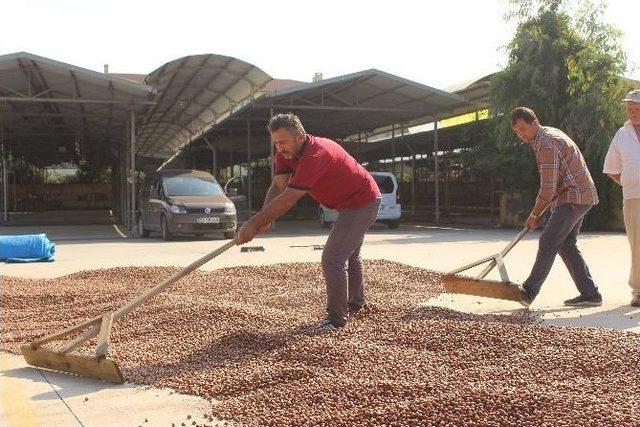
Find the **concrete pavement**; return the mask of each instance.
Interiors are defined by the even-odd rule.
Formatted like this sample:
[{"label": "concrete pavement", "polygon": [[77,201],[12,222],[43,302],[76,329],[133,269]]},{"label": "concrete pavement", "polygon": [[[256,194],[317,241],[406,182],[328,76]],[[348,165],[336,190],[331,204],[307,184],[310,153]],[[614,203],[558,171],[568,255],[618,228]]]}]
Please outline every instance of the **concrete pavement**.
[{"label": "concrete pavement", "polygon": [[[115,387],[98,382],[35,370],[26,366],[18,356],[2,355],[2,418],[14,423],[6,425],[88,426],[117,425],[141,425],[145,418],[157,425],[168,425],[187,414],[202,414],[208,402],[188,396],[171,395],[166,391],[128,385]],[[8,227],[0,231],[4,234],[13,233],[47,232],[57,243],[56,262],[40,264],[0,264],[0,272],[5,275],[25,277],[56,277],[82,270],[123,266],[184,266],[222,244],[223,240],[185,238],[166,243],[157,238],[141,239],[123,238],[121,232],[111,225],[65,227]],[[569,309],[562,306],[562,301],[577,294],[562,261],[557,261],[538,298],[531,307],[544,323],[563,326],[604,327],[640,333],[640,309],[629,307],[630,292],[627,282],[629,259],[628,243],[623,233],[589,233],[581,236],[579,246],[604,297],[604,306],[590,309]],[[405,225],[392,231],[378,225],[367,235],[362,253],[365,259],[387,259],[427,269],[445,272],[501,250],[518,231],[508,230],[440,228]],[[264,246],[265,251],[242,253],[239,248],[234,248],[202,267],[207,270],[242,265],[259,265],[294,262],[320,262],[321,252],[310,247],[294,248],[290,246],[323,245],[329,232],[319,228],[316,222],[289,222],[279,222],[275,231],[257,238],[249,245]],[[416,304],[436,305],[479,314],[508,312],[522,309],[517,303],[457,295],[441,295],[431,300],[416,301]],[[538,233],[531,233],[506,258],[507,269],[513,281],[521,282],[527,277],[535,257]],[[496,271],[488,277],[499,278]],[[100,401],[100,405],[88,404]]]},{"label": "concrete pavement", "polygon": [[210,412],[211,403],[204,399],[194,396],[178,394],[171,391],[129,384],[113,385],[98,381],[33,368],[26,365],[20,356],[0,353],[1,374],[0,379],[0,410],[2,425],[8,427],[31,426],[155,426],[188,425],[195,421],[200,425],[216,425],[203,417]]}]

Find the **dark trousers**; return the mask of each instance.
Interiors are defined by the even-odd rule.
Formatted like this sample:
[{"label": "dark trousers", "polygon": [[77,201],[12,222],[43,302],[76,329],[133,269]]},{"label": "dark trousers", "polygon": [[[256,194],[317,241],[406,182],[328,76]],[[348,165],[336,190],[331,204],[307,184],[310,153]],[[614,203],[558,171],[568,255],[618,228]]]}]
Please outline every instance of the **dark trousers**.
[{"label": "dark trousers", "polygon": [[577,246],[577,237],[579,233],[585,216],[592,206],[588,205],[566,204],[561,204],[554,209],[546,226],[540,238],[536,260],[530,275],[523,284],[524,293],[526,298],[531,301],[537,296],[543,283],[547,277],[558,253],[566,266],[579,292],[586,297],[594,297],[600,295],[582,255]]},{"label": "dark trousers", "polygon": [[366,232],[376,219],[381,200],[379,197],[368,204],[358,209],[351,209],[340,211],[325,246],[322,256],[322,264],[327,290],[327,315],[334,325],[341,326],[345,324],[348,318],[348,306],[360,307],[365,303],[363,269],[360,252]]}]

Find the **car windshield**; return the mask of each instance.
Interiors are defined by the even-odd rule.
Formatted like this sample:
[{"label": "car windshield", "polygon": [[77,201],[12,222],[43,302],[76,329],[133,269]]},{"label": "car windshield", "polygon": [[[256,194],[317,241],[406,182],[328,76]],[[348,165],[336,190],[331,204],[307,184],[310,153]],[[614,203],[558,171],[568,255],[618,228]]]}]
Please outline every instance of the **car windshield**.
[{"label": "car windshield", "polygon": [[217,182],[195,177],[172,177],[163,179],[166,196],[213,196],[223,194],[223,190]]},{"label": "car windshield", "polygon": [[390,176],[380,175],[373,175],[374,178],[381,192],[381,193],[386,194],[393,193],[394,189],[394,185],[393,181]]}]

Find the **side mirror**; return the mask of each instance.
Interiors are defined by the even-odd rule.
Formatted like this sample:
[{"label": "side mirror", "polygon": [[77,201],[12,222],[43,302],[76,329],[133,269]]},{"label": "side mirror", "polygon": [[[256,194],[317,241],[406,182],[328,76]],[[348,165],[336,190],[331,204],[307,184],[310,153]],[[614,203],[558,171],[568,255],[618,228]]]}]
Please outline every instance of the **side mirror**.
[{"label": "side mirror", "polygon": [[228,191],[227,195],[231,197],[234,197],[238,195],[237,189],[235,188],[230,188]]}]

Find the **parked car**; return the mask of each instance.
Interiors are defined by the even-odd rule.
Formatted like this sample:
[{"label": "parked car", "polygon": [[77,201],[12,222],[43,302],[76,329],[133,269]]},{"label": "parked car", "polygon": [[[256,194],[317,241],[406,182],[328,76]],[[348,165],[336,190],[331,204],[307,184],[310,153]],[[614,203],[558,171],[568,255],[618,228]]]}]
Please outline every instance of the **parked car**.
[{"label": "parked car", "polygon": [[155,172],[146,178],[140,190],[139,203],[138,228],[139,236],[148,237],[150,232],[159,232],[164,240],[171,240],[174,234],[181,234],[202,235],[217,232],[222,232],[227,240],[234,237],[237,224],[236,210],[234,204],[225,193],[214,177],[205,171],[173,169]]},{"label": "parked car", "polygon": [[[376,221],[381,223],[385,223],[391,229],[398,228],[401,218],[401,205],[399,202],[398,185],[397,180],[393,173],[387,172],[371,172],[381,192],[381,202]],[[338,212],[323,205],[319,206],[319,221],[321,227],[329,227],[337,218]]]}]

